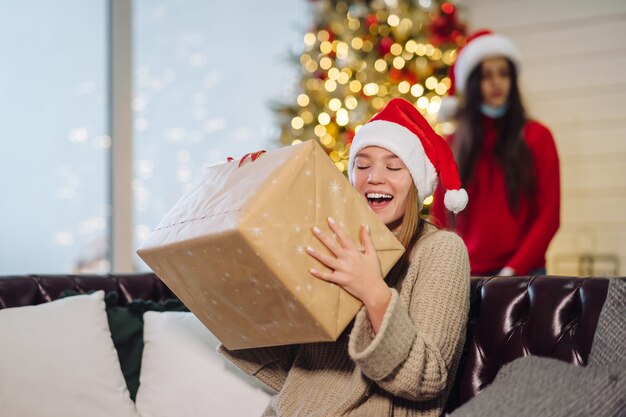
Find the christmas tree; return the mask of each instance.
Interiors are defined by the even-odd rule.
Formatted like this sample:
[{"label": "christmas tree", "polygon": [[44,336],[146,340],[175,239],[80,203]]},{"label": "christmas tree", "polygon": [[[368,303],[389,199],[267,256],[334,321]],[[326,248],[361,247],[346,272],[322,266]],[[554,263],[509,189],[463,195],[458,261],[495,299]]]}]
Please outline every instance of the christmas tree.
[{"label": "christmas tree", "polygon": [[296,101],[275,106],[281,122],[281,143],[287,145],[311,139],[318,140],[341,171],[346,172],[350,144],[357,130],[393,97],[402,97],[414,103],[440,133],[446,133],[446,125],[436,124],[436,118],[442,99],[450,86],[450,80],[447,76],[449,66],[454,62],[456,51],[465,41],[465,26],[459,21],[457,7],[451,3],[431,0],[310,0],[314,14],[313,27],[304,36],[304,51],[297,58],[302,69]]}]

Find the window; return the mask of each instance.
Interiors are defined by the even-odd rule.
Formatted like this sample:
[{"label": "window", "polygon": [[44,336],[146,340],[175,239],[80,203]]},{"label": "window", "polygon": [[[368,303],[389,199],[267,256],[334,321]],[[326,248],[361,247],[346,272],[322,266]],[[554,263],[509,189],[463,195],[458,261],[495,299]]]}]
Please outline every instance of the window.
[{"label": "window", "polygon": [[[4,59],[0,71],[0,176],[0,274],[95,272],[109,272],[111,210],[109,161],[111,145],[108,108],[109,0],[51,2],[30,0],[0,3],[0,49]],[[113,213],[134,218],[134,227],[125,238],[133,240],[135,250],[206,166],[255,150],[277,147],[277,121],[268,104],[285,97],[295,85],[297,65],[287,59],[291,49],[302,44],[308,7],[305,1],[269,1],[235,0],[227,2],[196,0],[134,0],[133,5],[133,175],[133,213]],[[147,269],[135,256],[136,269]]]},{"label": "window", "polygon": [[[294,87],[298,67],[287,59],[294,45],[301,45],[304,31],[305,1],[261,1],[237,0],[226,2],[194,0],[181,1],[167,0],[135,0],[134,19],[134,169],[133,188],[134,192],[135,246],[139,246],[187,188],[201,175],[204,167],[225,161],[228,156],[239,157],[248,152],[276,147],[278,134],[276,119],[269,106],[270,101],[280,99]],[[136,257],[140,269],[148,268]]]},{"label": "window", "polygon": [[0,2],[0,48],[3,58],[0,67],[0,197],[0,274],[77,272],[87,270],[108,271],[108,214],[107,189],[109,137],[107,131],[106,22],[106,1],[67,0],[63,2],[34,1],[14,2]]}]

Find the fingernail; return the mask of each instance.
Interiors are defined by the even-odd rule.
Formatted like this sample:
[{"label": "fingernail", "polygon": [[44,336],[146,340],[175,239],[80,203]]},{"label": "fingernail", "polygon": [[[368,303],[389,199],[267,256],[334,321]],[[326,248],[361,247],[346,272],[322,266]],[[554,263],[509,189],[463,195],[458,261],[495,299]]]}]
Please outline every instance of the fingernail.
[{"label": "fingernail", "polygon": [[306,252],[313,253],[314,251],[314,250],[311,246],[307,246],[306,250],[308,251]]},{"label": "fingernail", "polygon": [[328,217],[328,222],[334,224],[337,222],[331,217]]},{"label": "fingernail", "polygon": [[310,273],[315,274],[317,273],[317,270],[313,268],[311,268],[310,271]]},{"label": "fingernail", "polygon": [[316,225],[315,227],[312,228],[314,229],[312,229],[314,233],[318,234],[322,232],[321,231]]},{"label": "fingernail", "polygon": [[369,225],[365,224],[366,232],[367,230],[368,235],[370,234],[370,230]]}]

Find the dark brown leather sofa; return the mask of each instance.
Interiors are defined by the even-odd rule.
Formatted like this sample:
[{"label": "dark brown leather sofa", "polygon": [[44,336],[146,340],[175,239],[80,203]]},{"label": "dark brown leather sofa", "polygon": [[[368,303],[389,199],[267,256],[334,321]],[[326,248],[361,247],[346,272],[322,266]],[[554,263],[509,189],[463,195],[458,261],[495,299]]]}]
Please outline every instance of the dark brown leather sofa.
[{"label": "dark brown leather sofa", "polygon": [[[516,358],[528,355],[535,355],[555,358],[579,365],[586,364],[600,313],[607,294],[608,278],[582,278],[547,276],[525,277],[472,278],[471,309],[468,321],[468,334],[464,353],[455,387],[451,396],[449,410],[467,401],[492,381],[501,367]],[[0,277],[0,309],[4,308],[38,304],[56,299],[63,290],[71,289],[83,292],[100,289],[117,292],[123,305],[134,299],[161,301],[175,296],[153,273],[140,274],[98,275],[28,275]]]}]

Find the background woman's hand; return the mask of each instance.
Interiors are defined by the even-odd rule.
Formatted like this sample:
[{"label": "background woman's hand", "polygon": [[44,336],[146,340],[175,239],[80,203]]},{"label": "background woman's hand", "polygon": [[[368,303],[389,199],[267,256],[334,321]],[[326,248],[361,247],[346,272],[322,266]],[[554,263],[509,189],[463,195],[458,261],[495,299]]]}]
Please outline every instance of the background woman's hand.
[{"label": "background woman's hand", "polygon": [[362,226],[360,232],[361,247],[357,246],[348,235],[332,218],[328,218],[328,224],[332,232],[331,234],[325,234],[317,227],[313,227],[313,233],[329,250],[332,254],[328,255],[317,251],[311,247],[306,248],[309,254],[331,270],[327,272],[316,269],[311,269],[311,274],[320,279],[339,285],[359,300],[364,304],[374,331],[378,331],[391,297],[390,290],[383,278],[379,259],[370,237],[367,226]]}]

